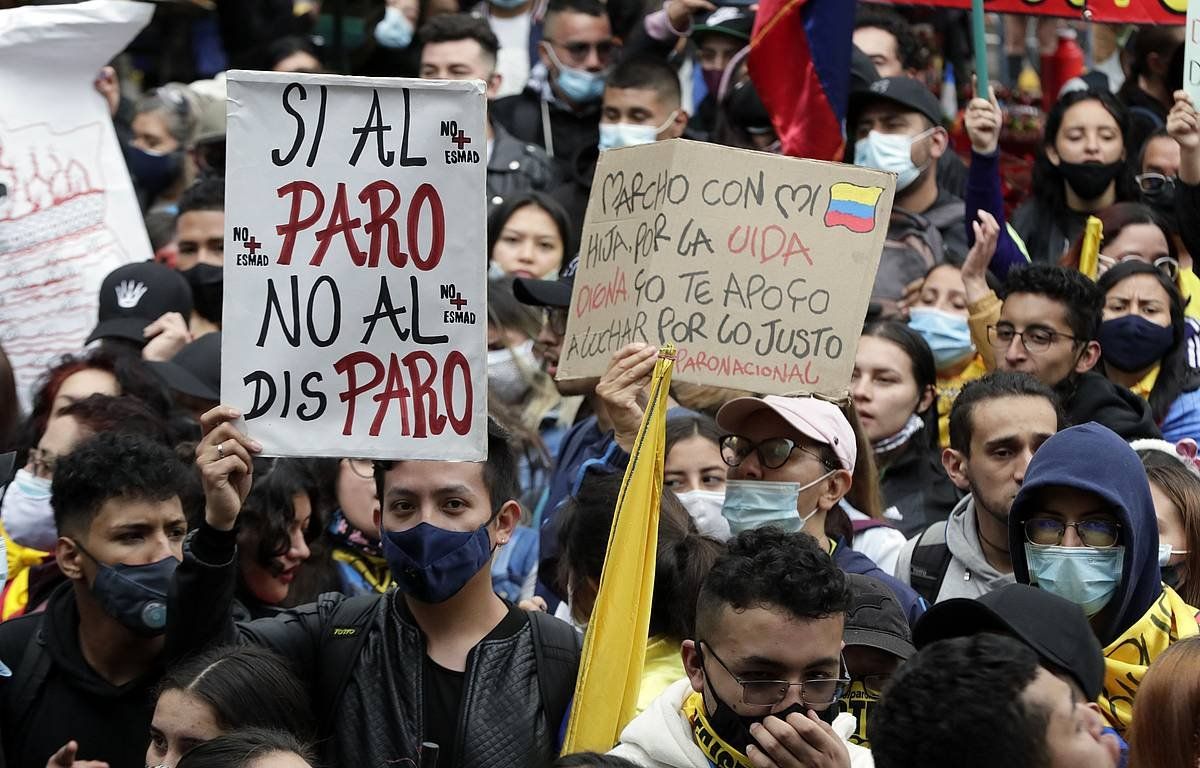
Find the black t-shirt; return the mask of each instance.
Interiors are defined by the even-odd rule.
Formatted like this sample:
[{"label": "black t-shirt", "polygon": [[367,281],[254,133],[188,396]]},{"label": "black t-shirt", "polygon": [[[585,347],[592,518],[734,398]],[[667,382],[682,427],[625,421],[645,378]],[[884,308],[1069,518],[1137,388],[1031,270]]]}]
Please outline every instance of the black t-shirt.
[{"label": "black t-shirt", "polygon": [[[423,663],[424,733],[422,738],[423,742],[433,742],[439,746],[439,766],[453,765],[457,763],[458,744],[464,685],[466,673],[445,669],[426,656]],[[510,637],[525,627],[529,620],[524,610],[511,606],[509,612],[483,640],[494,640]],[[474,649],[468,657],[467,668],[471,668]]]}]

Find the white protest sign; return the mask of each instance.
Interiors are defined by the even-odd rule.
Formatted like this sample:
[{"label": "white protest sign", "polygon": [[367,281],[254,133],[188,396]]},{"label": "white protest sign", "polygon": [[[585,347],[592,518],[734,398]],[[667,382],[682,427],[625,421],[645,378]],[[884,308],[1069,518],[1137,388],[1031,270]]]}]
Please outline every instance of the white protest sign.
[{"label": "white protest sign", "polygon": [[1194,106],[1200,109],[1200,0],[1188,0],[1187,5],[1184,71],[1184,88],[1191,98]]},{"label": "white protest sign", "polygon": [[264,445],[266,455],[481,461],[486,458],[486,349],[485,100],[483,83],[234,71],[229,73],[221,400],[242,410],[247,433]]},{"label": "white protest sign", "polygon": [[806,160],[679,140],[602,152],[594,177],[557,379],[589,378],[602,375],[613,353],[629,342],[677,345],[674,380],[767,393],[841,393],[848,387],[858,341],[880,259],[895,190],[895,175],[843,164]]},{"label": "white protest sign", "polygon": [[23,7],[0,11],[0,117],[0,311],[0,341],[14,369],[21,401],[28,403],[33,383],[62,354],[79,351],[97,321],[99,287],[105,275],[125,263],[150,259],[153,255],[106,101],[93,87],[100,69],[148,23],[154,11],[150,4],[112,0],[94,0],[73,5]]}]

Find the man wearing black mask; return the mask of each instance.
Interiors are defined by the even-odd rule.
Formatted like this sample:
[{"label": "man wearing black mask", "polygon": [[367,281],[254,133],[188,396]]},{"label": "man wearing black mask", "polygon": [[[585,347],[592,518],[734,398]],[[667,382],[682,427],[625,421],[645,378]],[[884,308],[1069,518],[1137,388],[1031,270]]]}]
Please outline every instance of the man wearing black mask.
[{"label": "man wearing black mask", "polygon": [[178,256],[176,267],[187,280],[192,290],[194,310],[188,326],[194,338],[220,329],[222,320],[224,222],[224,178],[218,177],[201,179],[186,190],[180,201],[176,229]]},{"label": "man wearing black mask", "polygon": [[687,678],[671,685],[622,731],[620,744],[612,753],[645,768],[686,768],[690,766],[817,765],[851,768],[872,765],[870,751],[847,741],[855,730],[855,717],[839,712],[839,702],[850,683],[842,654],[844,622],[851,601],[844,574],[812,537],[770,526],[740,533],[705,576],[698,599],[694,639],[683,641],[682,656]]},{"label": "man wearing black mask", "polygon": [[0,718],[4,763],[10,768],[44,768],[54,755],[54,765],[71,765],[75,759],[104,761],[112,766],[142,765],[153,706],[153,693],[167,664],[166,596],[182,552],[187,525],[180,498],[189,485],[186,469],[168,447],[139,435],[103,433],[83,443],[56,463],[51,500],[59,536],[54,555],[67,581],[53,593],[44,612],[21,617],[0,625],[0,656],[13,670],[0,688]]}]

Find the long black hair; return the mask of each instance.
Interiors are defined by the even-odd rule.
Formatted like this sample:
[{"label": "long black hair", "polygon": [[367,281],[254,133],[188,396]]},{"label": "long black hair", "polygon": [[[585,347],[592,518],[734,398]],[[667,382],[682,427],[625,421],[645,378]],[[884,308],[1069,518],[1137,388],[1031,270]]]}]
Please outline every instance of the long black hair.
[{"label": "long black hair", "polygon": [[[1129,113],[1123,104],[1107,90],[1088,90],[1070,92],[1062,96],[1054,105],[1047,116],[1042,139],[1042,146],[1036,157],[1033,172],[1033,189],[1039,210],[1054,221],[1060,221],[1068,212],[1065,188],[1065,179],[1058,167],[1051,162],[1046,149],[1054,145],[1066,112],[1075,105],[1087,101],[1097,101],[1116,121],[1121,134],[1126,157],[1130,154],[1129,138],[1130,126]],[[1116,200],[1126,200],[1137,199],[1131,178],[1125,172],[1116,178]]]},{"label": "long black hair", "polygon": [[183,755],[176,768],[248,768],[264,757],[278,753],[289,753],[297,755],[310,766],[315,765],[315,759],[309,746],[287,732],[253,728],[223,735],[198,745]]},{"label": "long black hair", "polygon": [[892,320],[882,320],[869,323],[863,328],[861,336],[877,337],[891,342],[900,348],[908,358],[917,388],[918,408],[926,393],[932,390],[934,395],[931,405],[923,411],[915,411],[925,423],[926,438],[930,449],[937,449],[939,436],[936,388],[937,380],[936,362],[932,352],[923,337],[906,324]]},{"label": "long black hair", "polygon": [[1183,300],[1177,287],[1162,271],[1147,263],[1130,259],[1117,264],[1100,277],[1097,284],[1103,294],[1107,295],[1108,291],[1124,280],[1135,275],[1144,274],[1154,276],[1169,298],[1172,333],[1172,343],[1160,361],[1160,370],[1155,384],[1148,398],[1154,420],[1161,424],[1174,401],[1182,393],[1200,388],[1200,371],[1190,367],[1187,361],[1186,326]]},{"label": "long black hair", "polygon": [[211,709],[216,724],[224,731],[253,727],[268,728],[284,731],[300,738],[309,738],[314,727],[314,720],[307,692],[286,660],[268,649],[244,645],[218,647],[194,656],[173,667],[163,678],[158,688],[158,697],[167,691],[178,690],[201,701]]},{"label": "long black hair", "polygon": [[319,482],[308,460],[292,459],[259,459],[255,461],[254,482],[239,517],[239,529],[249,537],[247,543],[253,546],[256,561],[269,571],[275,567],[275,559],[287,552],[290,546],[289,528],[295,517],[295,498],[299,493],[308,496],[312,512],[305,532],[305,538],[310,543],[316,540],[324,529],[325,511]]}]

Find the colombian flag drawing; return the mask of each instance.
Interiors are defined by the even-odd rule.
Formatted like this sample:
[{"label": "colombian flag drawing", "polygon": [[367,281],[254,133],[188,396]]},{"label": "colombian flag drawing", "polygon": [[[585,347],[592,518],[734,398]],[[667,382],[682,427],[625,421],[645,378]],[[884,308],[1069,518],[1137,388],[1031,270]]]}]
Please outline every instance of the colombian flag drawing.
[{"label": "colombian flag drawing", "polygon": [[842,226],[856,233],[869,233],[874,229],[877,203],[883,191],[882,187],[864,187],[844,182],[832,184],[830,191],[830,202],[825,214],[824,223],[827,228]]}]

